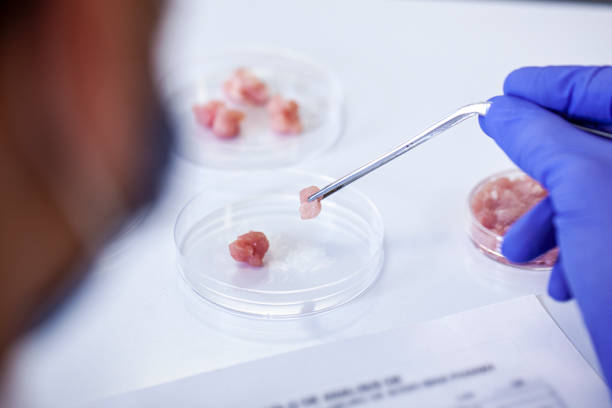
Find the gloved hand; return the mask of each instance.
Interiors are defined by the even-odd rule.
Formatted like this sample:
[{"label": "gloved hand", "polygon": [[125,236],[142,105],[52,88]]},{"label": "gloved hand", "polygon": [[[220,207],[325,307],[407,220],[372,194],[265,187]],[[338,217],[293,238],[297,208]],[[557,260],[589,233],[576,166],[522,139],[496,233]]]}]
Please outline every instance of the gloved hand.
[{"label": "gloved hand", "polygon": [[549,196],[516,222],[506,234],[501,251],[510,261],[523,262],[533,259],[556,245],[560,246],[560,257],[553,269],[549,284],[549,295],[558,300],[576,298],[609,385],[612,385],[612,140],[590,134],[573,127],[565,119],[586,122],[608,131],[612,129],[612,67],[571,67],[522,68],[510,73],[504,84],[504,96],[494,97],[488,114],[480,119],[481,128],[490,135],[514,162],[549,191]]}]

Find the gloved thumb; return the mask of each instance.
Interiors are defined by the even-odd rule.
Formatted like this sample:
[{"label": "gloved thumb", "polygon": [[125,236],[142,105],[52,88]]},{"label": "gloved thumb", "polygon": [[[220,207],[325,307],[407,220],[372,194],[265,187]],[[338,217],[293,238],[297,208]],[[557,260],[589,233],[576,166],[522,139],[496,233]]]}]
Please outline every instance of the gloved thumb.
[{"label": "gloved thumb", "polygon": [[556,246],[555,231],[553,223],[554,212],[550,197],[546,197],[512,225],[506,234],[502,246],[502,254],[509,260],[516,263],[522,263],[530,261],[545,253]]},{"label": "gloved thumb", "polygon": [[549,295],[554,299],[560,301],[566,301],[572,299],[573,296],[566,279],[562,261],[561,257],[560,255],[553,268],[549,279],[548,290]]},{"label": "gloved thumb", "polygon": [[[554,223],[553,224],[554,210],[550,197],[546,197],[513,224],[505,236],[502,245],[502,253],[508,260],[518,263],[528,262],[557,246]],[[572,295],[564,275],[560,256],[551,273],[548,286],[549,295],[556,300],[563,301],[571,299]]]}]

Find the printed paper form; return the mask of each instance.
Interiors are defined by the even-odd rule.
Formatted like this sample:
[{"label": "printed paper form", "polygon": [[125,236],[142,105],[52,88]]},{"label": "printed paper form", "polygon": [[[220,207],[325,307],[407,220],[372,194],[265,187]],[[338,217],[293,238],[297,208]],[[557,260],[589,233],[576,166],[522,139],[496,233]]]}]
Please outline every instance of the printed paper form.
[{"label": "printed paper form", "polygon": [[225,369],[122,395],[100,402],[95,406],[130,407],[250,407],[273,408],[363,408],[420,407],[445,408],[606,408],[611,406],[607,387],[566,338],[534,296],[529,296],[451,316],[416,326],[395,329],[385,332],[302,350]]}]

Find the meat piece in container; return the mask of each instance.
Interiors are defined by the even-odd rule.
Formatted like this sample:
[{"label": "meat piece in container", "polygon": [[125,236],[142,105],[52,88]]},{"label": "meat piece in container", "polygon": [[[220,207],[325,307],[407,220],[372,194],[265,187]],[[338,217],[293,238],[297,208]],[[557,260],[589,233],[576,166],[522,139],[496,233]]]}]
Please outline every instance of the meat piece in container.
[{"label": "meat piece in container", "polygon": [[202,105],[194,105],[192,109],[196,119],[199,124],[212,130],[215,135],[221,139],[229,139],[237,137],[241,130],[240,125],[245,116],[242,112],[227,107],[223,101],[214,100]]},{"label": "meat piece in container", "polygon": [[239,68],[224,82],[223,87],[225,93],[230,100],[236,103],[258,106],[262,106],[268,103],[269,95],[266,84],[245,68]]},{"label": "meat piece in container", "polygon": [[296,101],[283,98],[282,96],[277,94],[278,95],[273,96],[267,106],[268,115],[271,128],[276,132],[283,134],[294,134],[301,133],[303,129],[300,118],[299,111],[299,106]]},{"label": "meat piece in container", "polygon": [[547,192],[534,180],[527,176],[523,176],[515,179],[511,179],[507,177],[502,177],[486,184],[476,193],[471,202],[472,212],[480,223],[486,228],[500,235],[504,235],[512,224],[547,195]]},{"label": "meat piece in container", "polygon": [[[509,262],[501,256],[499,247],[499,237],[503,237],[514,223],[534,206],[547,196],[546,190],[538,183],[526,175],[514,178],[500,177],[492,180],[484,184],[476,191],[471,200],[470,205],[472,213],[477,222],[489,232],[474,227],[471,232],[472,238],[479,247],[486,249],[486,253],[504,263]],[[559,252],[557,247],[534,259],[528,264],[551,266],[555,264]]]},{"label": "meat piece in container", "polygon": [[202,105],[195,105],[191,108],[194,114],[197,122],[202,126],[209,128],[213,127],[213,123],[216,115],[219,108],[225,106],[224,102],[217,100],[212,100],[207,103]]},{"label": "meat piece in container", "polygon": [[264,233],[256,231],[251,231],[247,233],[239,236],[236,240],[229,244],[230,255],[238,262],[245,262],[252,266],[259,267],[263,266],[263,258],[269,248],[269,242]]},{"label": "meat piece in container", "polygon": [[231,139],[237,137],[240,133],[240,126],[245,116],[242,112],[224,107],[219,107],[215,116],[212,127],[212,132],[221,139]]},{"label": "meat piece in container", "polygon": [[321,190],[315,186],[311,186],[306,188],[305,188],[300,191],[300,208],[299,206],[300,217],[303,219],[311,219],[317,217],[321,211],[321,204],[320,199],[308,202],[308,198],[312,195]]}]

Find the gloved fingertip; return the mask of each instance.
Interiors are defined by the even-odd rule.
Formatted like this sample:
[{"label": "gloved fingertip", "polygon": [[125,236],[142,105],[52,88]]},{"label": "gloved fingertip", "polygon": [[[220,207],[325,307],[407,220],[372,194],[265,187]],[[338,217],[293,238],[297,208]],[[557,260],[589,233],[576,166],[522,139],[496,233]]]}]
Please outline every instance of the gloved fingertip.
[{"label": "gloved fingertip", "polygon": [[557,262],[553,268],[549,279],[548,288],[548,292],[551,298],[562,302],[566,301],[571,300],[573,296],[570,290],[566,280],[561,261],[559,258]]},{"label": "gloved fingertip", "polygon": [[486,116],[481,115],[481,116],[478,117],[478,120],[480,127],[484,133],[488,135],[488,133],[486,125]]},{"label": "gloved fingertip", "polygon": [[487,101],[491,103],[491,109],[493,108],[495,104],[500,102],[501,100],[506,99],[505,96],[506,95],[497,95],[493,97],[492,97]]},{"label": "gloved fingertip", "polygon": [[513,224],[504,237],[502,244],[502,253],[509,261],[517,263],[522,263],[530,261],[543,254],[556,246],[555,231],[553,221],[554,211],[550,197],[546,197],[533,207]]},{"label": "gloved fingertip", "polygon": [[487,101],[491,103],[491,104],[486,115],[480,115],[478,119],[479,120],[479,124],[484,133],[490,136],[494,136],[491,133],[490,123],[495,120],[496,116],[495,112],[497,103],[498,105],[501,98],[505,98],[502,94],[491,98]]},{"label": "gloved fingertip", "polygon": [[533,82],[536,75],[540,68],[538,67],[528,66],[530,67],[522,67],[514,70],[508,74],[504,81],[503,90],[505,95],[517,95],[519,96],[524,95]]},{"label": "gloved fingertip", "polygon": [[502,255],[511,262],[516,263],[523,263],[532,260],[532,258],[529,254],[529,249],[525,246],[526,242],[525,239],[520,237],[519,234],[512,234],[508,233],[504,238],[502,242],[501,249]]}]

